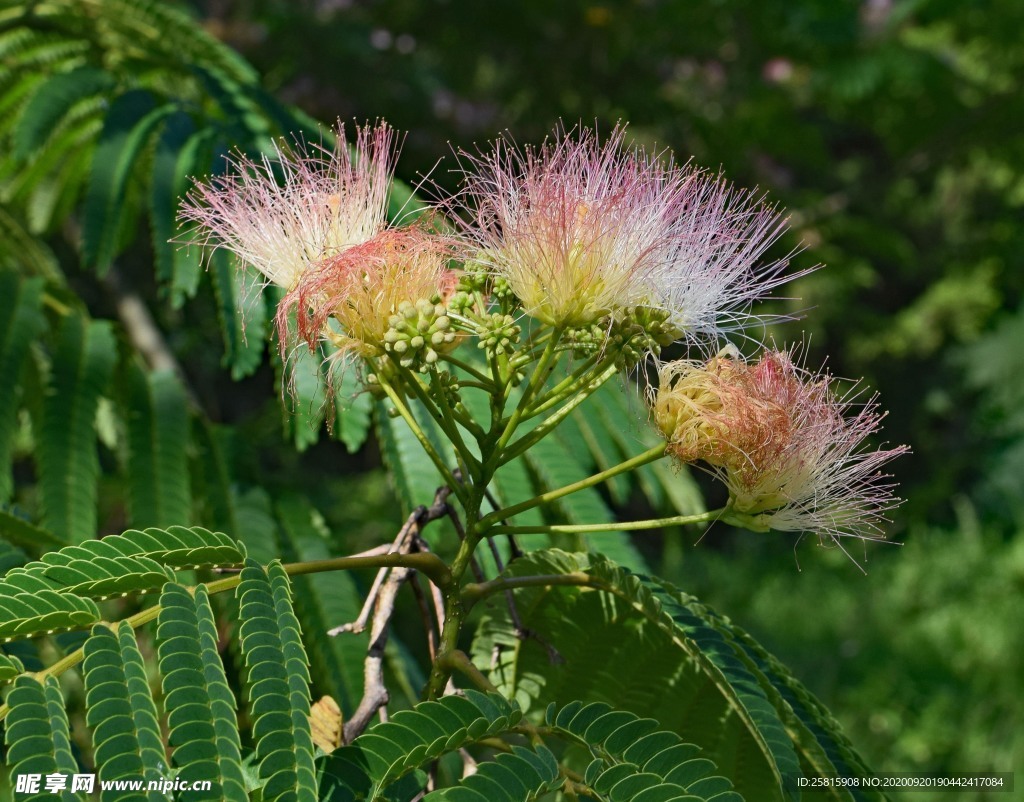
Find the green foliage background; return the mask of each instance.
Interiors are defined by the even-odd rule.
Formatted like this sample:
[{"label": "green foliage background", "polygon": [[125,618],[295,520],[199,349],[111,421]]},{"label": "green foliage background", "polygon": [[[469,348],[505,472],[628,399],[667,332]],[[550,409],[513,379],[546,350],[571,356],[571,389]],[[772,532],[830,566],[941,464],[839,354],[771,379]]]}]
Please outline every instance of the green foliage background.
[{"label": "green foliage background", "polygon": [[[338,392],[334,441],[318,435],[326,411],[313,361],[282,416],[279,363],[263,346],[272,295],[258,296],[225,259],[202,272],[196,251],[169,245],[174,198],[188,186],[183,176],[218,170],[227,148],[266,149],[271,137],[298,131],[318,141],[316,120],[385,118],[407,134],[398,177],[455,186],[448,143],[470,149],[508,127],[520,142],[538,141],[557,123],[630,121],[631,136],[763,189],[791,211],[792,233],[778,253],[805,243],[793,266],[828,265],[794,284],[778,312],[811,311],[806,320],[770,329],[780,341],[806,340],[812,364],[827,357],[833,373],[867,379],[891,412],[885,436],[915,449],[894,467],[908,503],[895,514],[892,533],[905,547],[871,547],[864,576],[840,553],[722,528],[600,543],[604,552],[679,583],[756,635],[826,702],[874,769],[949,774],[1024,766],[1019,705],[1024,647],[1016,634],[1024,590],[1024,225],[1024,103],[1016,81],[1024,71],[1024,8],[1016,0],[867,2],[546,2],[255,0],[181,4],[120,0],[0,3],[0,269],[0,299],[0,372],[15,389],[0,396],[0,559],[5,570],[60,544],[126,529],[196,522],[244,536],[249,555],[261,562],[351,552],[390,539],[407,510],[429,500],[437,481],[422,471],[407,431],[387,425],[367,444],[370,404],[345,389]],[[645,437],[642,421],[622,426],[627,402],[614,396],[549,455],[508,474],[507,491],[547,486],[629,450]],[[602,519],[647,509],[692,511],[701,503],[690,478],[652,471],[557,514]],[[358,583],[333,576],[296,582],[294,603],[305,619],[337,624],[358,610]],[[309,648],[314,674],[340,702],[351,699],[361,666],[332,642]],[[397,652],[390,661],[398,686],[411,689],[421,681]],[[140,335],[150,323],[161,335],[154,351]],[[247,328],[238,325],[239,302],[249,310]],[[28,666],[40,656],[11,649]]]}]

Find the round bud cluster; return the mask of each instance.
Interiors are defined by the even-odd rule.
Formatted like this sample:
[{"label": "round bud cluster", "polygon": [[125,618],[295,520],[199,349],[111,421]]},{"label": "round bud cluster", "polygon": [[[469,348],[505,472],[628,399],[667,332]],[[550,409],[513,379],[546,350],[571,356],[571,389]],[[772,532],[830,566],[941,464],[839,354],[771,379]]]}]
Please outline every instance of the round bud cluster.
[{"label": "round bud cluster", "polygon": [[661,310],[645,307],[636,307],[627,314],[613,320],[608,333],[608,347],[619,354],[617,361],[621,367],[629,368],[639,363],[649,354],[659,357],[662,346],[670,344],[675,340],[674,327],[667,324],[669,314]]},{"label": "round bud cluster", "polygon": [[489,279],[488,273],[477,263],[470,261],[465,263],[456,288],[456,292],[464,292],[470,294],[478,292],[482,293],[486,291]]},{"label": "round bud cluster", "polygon": [[476,302],[474,295],[470,292],[459,290],[447,299],[447,306],[449,311],[458,315],[466,315],[471,312]]},{"label": "round bud cluster", "polygon": [[515,323],[514,318],[510,315],[498,313],[493,313],[482,321],[479,332],[479,342],[478,347],[496,355],[511,354],[518,343],[521,327]]},{"label": "round bud cluster", "polygon": [[491,295],[496,299],[500,301],[514,301],[515,295],[507,279],[501,276],[498,276],[493,279],[491,291]]},{"label": "round bud cluster", "polygon": [[461,387],[457,376],[447,370],[439,370],[436,374],[436,383],[432,382],[432,391],[437,393],[444,397],[446,404],[453,408],[461,408],[462,401],[460,393]]},{"label": "round bud cluster", "polygon": [[606,347],[608,334],[608,322],[606,318],[597,322],[580,326],[567,328],[564,335],[567,340],[572,343],[573,352],[578,356],[583,356],[592,354]]},{"label": "round bud cluster", "polygon": [[438,353],[449,349],[455,341],[456,335],[451,326],[446,307],[436,298],[432,300],[422,299],[414,303],[406,301],[399,304],[398,313],[389,317],[389,328],[384,337],[384,349],[404,367],[414,367],[424,373],[438,358]]},{"label": "round bud cluster", "polygon": [[393,388],[400,397],[404,397],[408,395],[405,385],[399,380],[398,369],[395,365],[387,360],[379,360],[377,364],[377,372],[370,372],[366,374],[364,381],[367,389],[373,397],[379,400],[387,399],[388,396],[382,385],[382,381]]}]

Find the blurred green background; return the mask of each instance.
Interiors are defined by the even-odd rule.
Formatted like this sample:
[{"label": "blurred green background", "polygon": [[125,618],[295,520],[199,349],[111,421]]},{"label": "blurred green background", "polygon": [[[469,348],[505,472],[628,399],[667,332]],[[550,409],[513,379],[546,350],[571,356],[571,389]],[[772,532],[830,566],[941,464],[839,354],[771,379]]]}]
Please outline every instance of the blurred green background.
[{"label": "blurred green background", "polygon": [[444,187],[457,186],[452,149],[483,144],[507,128],[519,142],[537,142],[557,124],[628,122],[632,137],[766,191],[790,212],[792,231],[776,255],[803,244],[793,267],[827,266],[790,286],[785,311],[807,310],[803,319],[771,331],[780,342],[807,341],[811,364],[827,363],[836,375],[866,379],[890,411],[884,437],[912,445],[914,453],[893,466],[907,503],[895,513],[891,535],[904,546],[852,548],[866,576],[839,552],[778,537],[719,531],[671,533],[650,548],[659,570],[752,630],[831,706],[871,764],[880,771],[971,772],[1024,768],[1024,638],[1024,305],[1024,92],[1024,4],[1016,0],[797,0],[785,3],[735,0],[592,2],[424,0],[217,0],[197,5],[208,29],[239,50],[262,71],[268,89],[322,121],[385,118],[407,134],[398,176],[415,183],[423,174]]},{"label": "blurred green background", "polygon": [[[892,467],[907,502],[892,515],[892,545],[850,546],[850,557],[806,539],[712,529],[637,536],[652,569],[727,614],[778,655],[833,711],[876,771],[948,774],[1024,769],[1024,397],[1024,44],[1022,0],[681,0],[609,2],[485,0],[0,0],[0,264],[61,264],[45,275],[58,301],[84,305],[95,318],[125,318],[124,297],[141,298],[178,362],[205,421],[188,445],[196,488],[224,464],[248,537],[274,529],[269,510],[297,494],[308,497],[351,550],[389,539],[403,513],[388,486],[376,442],[350,453],[281,414],[280,363],[263,359],[262,321],[237,331],[231,269],[200,272],[197,257],[166,246],[178,183],[166,181],[197,123],[214,131],[197,149],[209,165],[231,145],[254,149],[294,120],[268,98],[296,105],[322,124],[385,119],[407,134],[397,172],[404,182],[458,188],[456,150],[483,146],[506,128],[521,143],[538,142],[557,125],[629,123],[630,138],[759,188],[788,211],[792,230],[774,251],[777,259],[798,248],[792,269],[826,266],[787,286],[769,309],[800,318],[753,334],[805,345],[810,365],[867,383],[890,412],[883,437],[914,449]],[[128,151],[102,119],[113,84],[110,118],[144,119],[153,95],[179,103],[154,148],[135,142],[139,174],[115,180],[123,165],[111,160],[112,206],[127,210],[106,216],[85,192],[94,140]],[[101,431],[98,525],[104,535],[138,523],[125,501],[116,436]],[[182,9],[257,69],[207,46],[188,21],[184,37],[135,20],[158,19],[166,9]],[[29,442],[15,447],[13,498],[31,513],[36,496]],[[48,105],[24,100],[41,85],[71,113],[51,132]],[[197,494],[190,510],[197,520],[216,519]],[[1012,798],[964,792],[926,796],[935,799]],[[106,71],[80,70],[65,83],[47,79],[84,64]],[[122,29],[111,21],[120,6],[148,11],[124,16]],[[75,101],[71,85],[99,94]],[[152,243],[145,237],[147,207],[152,208]],[[267,96],[245,93],[259,80]]]}]

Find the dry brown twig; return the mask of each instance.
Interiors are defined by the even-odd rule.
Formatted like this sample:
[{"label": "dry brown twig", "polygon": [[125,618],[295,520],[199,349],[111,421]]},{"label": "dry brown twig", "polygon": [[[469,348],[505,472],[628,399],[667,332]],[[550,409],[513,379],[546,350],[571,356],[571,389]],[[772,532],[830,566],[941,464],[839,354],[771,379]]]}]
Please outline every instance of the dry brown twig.
[{"label": "dry brown twig", "polygon": [[[356,709],[343,725],[344,743],[349,743],[363,731],[376,713],[383,711],[389,699],[383,672],[384,654],[397,595],[402,585],[414,572],[409,568],[382,568],[378,572],[363,608],[356,621],[330,629],[328,634],[334,636],[348,632],[363,632],[369,622],[370,643],[364,663],[364,693]],[[448,514],[449,488],[443,487],[438,489],[431,507],[420,506],[410,515],[386,553],[410,553],[428,549],[420,534],[425,525]],[[432,629],[427,620],[428,632]],[[433,632],[427,637],[433,639]]]}]

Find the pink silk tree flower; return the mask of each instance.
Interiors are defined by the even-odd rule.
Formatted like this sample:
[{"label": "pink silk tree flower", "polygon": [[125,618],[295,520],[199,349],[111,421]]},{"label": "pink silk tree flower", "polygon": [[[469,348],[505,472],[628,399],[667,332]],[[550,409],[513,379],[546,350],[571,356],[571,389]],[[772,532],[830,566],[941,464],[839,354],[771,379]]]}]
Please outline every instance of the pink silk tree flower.
[{"label": "pink silk tree flower", "polygon": [[747,363],[737,356],[721,354],[704,365],[687,361],[667,363],[662,369],[654,406],[655,419],[668,441],[668,452],[684,462],[704,461],[725,482],[730,494],[729,511],[723,519],[754,530],[809,531],[838,542],[841,537],[882,539],[886,512],[900,503],[880,467],[908,450],[905,446],[875,450],[865,447],[864,440],[878,431],[882,417],[873,398],[858,404],[852,394],[837,395],[827,374],[815,375],[796,365],[787,352],[768,351],[756,363]]},{"label": "pink silk tree flower", "polygon": [[282,334],[287,330],[292,309],[296,313],[298,336],[312,346],[322,337],[329,340],[344,353],[369,358],[391,352],[400,361],[422,354],[421,362],[432,363],[438,354],[451,350],[457,342],[444,303],[454,290],[460,275],[448,266],[458,255],[458,241],[438,235],[417,225],[384,231],[366,242],[348,249],[323,261],[316,270],[305,273],[279,306],[276,323]]},{"label": "pink silk tree flower", "polygon": [[394,131],[383,122],[374,127],[358,128],[354,147],[351,151],[340,126],[335,151],[309,154],[300,146],[293,150],[277,144],[276,159],[265,156],[258,162],[239,155],[232,160],[230,173],[210,178],[208,183],[197,182],[182,206],[178,219],[198,225],[193,241],[207,248],[223,247],[233,252],[242,263],[254,267],[270,282],[291,291],[305,274],[351,247],[362,244],[384,230],[392,175],[390,164],[394,151]]},{"label": "pink silk tree flower", "polygon": [[553,326],[579,327],[644,306],[662,311],[677,338],[699,338],[742,325],[747,307],[782,282],[783,261],[755,271],[753,265],[785,227],[781,217],[752,196],[734,191],[726,182],[688,166],[678,166],[661,154],[649,156],[641,149],[623,147],[624,129],[617,126],[603,143],[587,128],[559,135],[536,149],[520,149],[500,139],[489,154],[468,156],[465,193],[474,219],[468,235],[479,245],[475,260],[495,276],[504,279],[521,301],[525,312]]}]

